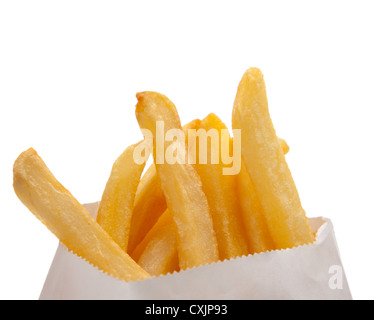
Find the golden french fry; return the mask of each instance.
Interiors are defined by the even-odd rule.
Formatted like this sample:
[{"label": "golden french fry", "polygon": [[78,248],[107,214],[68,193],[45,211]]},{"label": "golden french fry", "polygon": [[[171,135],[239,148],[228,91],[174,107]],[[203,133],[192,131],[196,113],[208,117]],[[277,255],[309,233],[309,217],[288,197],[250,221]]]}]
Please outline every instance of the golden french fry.
[{"label": "golden french fry", "polygon": [[242,154],[245,164],[250,175],[264,210],[271,236],[277,249],[291,247],[312,242],[314,238],[310,226],[300,202],[299,196],[293,179],[285,159],[284,154],[277,137],[269,113],[265,85],[261,71],[255,68],[250,68],[244,75],[239,84],[233,108],[232,129],[241,129],[242,149]]},{"label": "golden french fry", "polygon": [[[264,211],[250,176],[245,166],[244,161],[241,161],[241,169],[237,177],[237,184],[238,182],[237,190],[247,238],[249,250],[250,254],[262,252],[274,249],[275,247],[268,228]],[[281,145],[282,149],[285,154],[289,151],[288,145],[284,139],[278,138]]]},{"label": "golden french fry", "polygon": [[[251,178],[243,161],[241,163],[241,169],[237,177],[237,190],[246,233],[249,251],[252,254],[266,251],[274,249],[275,247],[268,228],[265,215],[264,210],[259,199]],[[280,144],[285,155],[290,150],[287,143],[284,139],[278,138]]]},{"label": "golden french fry", "polygon": [[[248,254],[248,250],[245,232],[242,219],[240,212],[239,201],[236,189],[236,175],[224,175],[222,168],[225,166],[220,159],[219,164],[212,164],[212,161],[207,160],[207,164],[201,164],[197,162],[196,169],[201,178],[204,193],[206,195],[212,216],[214,229],[216,233],[220,258],[221,260],[233,258]],[[201,122],[200,128],[208,132],[213,128],[220,135],[222,130],[228,129],[225,125],[215,114],[211,113],[205,118]],[[211,153],[213,152],[219,155],[221,142],[215,143],[208,139],[208,146],[207,151],[208,155],[208,159],[211,158]]]},{"label": "golden french fry", "polygon": [[237,177],[237,191],[242,214],[244,226],[246,231],[246,237],[250,254],[257,253],[274,249],[275,247],[270,234],[262,205],[255,189],[251,178],[245,166],[244,161],[241,161],[241,169]]},{"label": "golden french fry", "polygon": [[133,281],[150,277],[151,276],[132,260],[128,254],[124,252],[98,224],[78,201],[56,179],[34,149],[30,148],[21,154],[14,163],[13,171],[14,175],[14,190],[19,198],[38,219],[46,225],[51,232],[55,234],[66,247],[77,255],[85,259],[99,269],[113,276],[126,281]]},{"label": "golden french fry", "polygon": [[[136,194],[133,214],[131,222],[130,233],[127,252],[131,253],[141,241],[156,222],[167,207],[166,201],[155,166],[152,163],[141,179]],[[187,131],[191,128],[195,128],[199,125],[200,121],[199,119],[195,119],[183,126],[183,129],[187,138]]]},{"label": "golden french fry", "polygon": [[166,200],[163,193],[158,175],[154,164],[151,164],[141,179],[136,193],[135,200],[134,209],[131,222],[128,246],[128,252],[131,254],[135,248],[141,241],[156,222],[161,215],[167,208]]},{"label": "golden french fry", "polygon": [[140,243],[133,252],[132,257],[141,267],[152,275],[157,276],[161,274],[165,274],[179,270],[179,263],[177,247],[177,233],[175,225],[169,210],[166,210]]},{"label": "golden french fry", "polygon": [[130,146],[118,157],[114,163],[102,196],[97,216],[97,222],[113,239],[124,251],[127,251],[131,219],[133,212],[135,195],[145,163],[141,164],[134,163],[134,150],[138,144],[135,144]]},{"label": "golden french fry", "polygon": [[168,206],[177,228],[178,240],[178,248],[179,260],[181,269],[197,266],[213,262],[219,260],[217,242],[207,200],[202,188],[201,180],[193,166],[187,163],[182,163],[178,162],[171,164],[166,161],[163,164],[158,161],[164,157],[170,146],[176,146],[178,150],[183,150],[187,153],[184,143],[182,148],[180,140],[172,141],[165,141],[165,148],[166,152],[162,154],[157,154],[156,133],[157,121],[162,122],[165,132],[169,132],[176,129],[179,133],[182,129],[177,111],[173,103],[165,96],[155,92],[143,92],[137,94],[136,116],[140,127],[148,129],[152,132],[154,139],[154,150],[153,154],[157,170]]},{"label": "golden french fry", "polygon": [[175,226],[171,215],[169,210],[167,209],[166,209],[149,231],[139,244],[136,247],[130,255],[134,260],[134,261],[138,261],[138,260],[143,252],[147,245],[157,233],[159,229],[171,224]]},{"label": "golden french fry", "polygon": [[151,275],[158,276],[164,274],[170,273],[175,271],[179,271],[179,263],[177,247],[177,240],[176,233],[175,229],[173,225],[168,225],[160,230],[151,241],[150,241],[140,257],[138,261],[138,264]]}]

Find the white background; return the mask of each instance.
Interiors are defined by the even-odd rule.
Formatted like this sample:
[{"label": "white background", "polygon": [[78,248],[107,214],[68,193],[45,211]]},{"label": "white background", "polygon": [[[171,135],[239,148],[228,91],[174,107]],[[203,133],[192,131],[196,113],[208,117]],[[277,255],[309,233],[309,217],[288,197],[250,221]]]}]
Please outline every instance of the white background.
[{"label": "white background", "polygon": [[266,81],[270,111],[278,135],[287,140],[291,149],[287,159],[308,216],[328,216],[333,222],[342,260],[354,299],[374,299],[373,263],[374,209],[373,201],[374,127],[374,49],[373,44],[374,22],[370,1],[136,1],[1,1],[0,6],[0,225],[0,299],[37,299],[41,290],[56,248],[58,241],[18,200],[12,189],[12,165],[17,156],[27,148],[34,147],[58,179],[82,203],[99,200],[114,161],[124,148],[142,138],[134,113],[136,91],[156,90],[168,96],[176,105],[183,123],[214,111],[231,127],[231,112],[237,86],[246,69],[253,66],[261,68]]}]

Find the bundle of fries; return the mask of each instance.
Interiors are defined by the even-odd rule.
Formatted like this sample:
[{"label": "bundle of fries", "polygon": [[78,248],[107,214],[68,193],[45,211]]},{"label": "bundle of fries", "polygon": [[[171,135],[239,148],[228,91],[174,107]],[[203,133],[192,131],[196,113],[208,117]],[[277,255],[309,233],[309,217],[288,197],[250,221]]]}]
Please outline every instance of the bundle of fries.
[{"label": "bundle of fries", "polygon": [[[68,249],[103,271],[121,280],[134,281],[250,254],[293,247],[314,242],[314,236],[300,201],[296,187],[285,159],[289,147],[285,141],[277,137],[269,114],[265,86],[261,71],[251,67],[243,76],[239,84],[232,114],[232,137],[224,123],[213,113],[202,119],[196,119],[182,127],[176,108],[166,96],[155,92],[137,93],[136,117],[145,139],[128,147],[114,163],[102,196],[96,221],[86,210],[57,180],[34,150],[29,148],[16,159],[14,166],[14,189],[20,199],[58,238]],[[154,161],[143,175],[146,160],[151,153]]]}]

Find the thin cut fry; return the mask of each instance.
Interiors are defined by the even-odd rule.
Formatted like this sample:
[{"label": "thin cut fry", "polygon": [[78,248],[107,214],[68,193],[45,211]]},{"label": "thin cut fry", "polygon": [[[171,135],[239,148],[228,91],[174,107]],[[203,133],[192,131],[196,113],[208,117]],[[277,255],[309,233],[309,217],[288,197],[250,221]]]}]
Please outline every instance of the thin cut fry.
[{"label": "thin cut fry", "polygon": [[[154,164],[152,163],[141,179],[136,193],[134,209],[131,222],[130,233],[127,252],[131,254],[134,249],[141,241],[156,222],[164,211],[166,210],[167,206],[165,197],[161,187],[160,181]],[[183,126],[183,129],[187,138],[187,130],[195,128],[200,124],[200,119],[195,119]]]},{"label": "thin cut fry", "polygon": [[[181,269],[197,266],[217,261],[219,257],[218,255],[217,240],[213,229],[213,225],[206,196],[202,190],[202,186],[200,178],[193,166],[189,164],[182,164],[177,162],[174,164],[169,164],[166,160],[164,164],[158,163],[156,152],[157,148],[155,138],[154,139],[154,158],[157,171],[161,181],[161,186],[164,192],[168,207],[176,225],[178,233],[178,248],[179,260]],[[152,132],[153,136],[156,137],[156,121],[163,121],[166,133],[171,129],[181,130],[182,129],[177,111],[174,105],[167,97],[155,92],[144,92],[137,94],[136,116],[140,127],[148,129]],[[173,142],[181,148],[179,141]],[[166,149],[172,142],[164,144]]]},{"label": "thin cut fry", "polygon": [[159,217],[167,208],[166,200],[163,193],[158,175],[154,164],[151,164],[141,179],[136,194],[134,208],[131,224],[128,246],[127,252],[131,254],[135,248],[141,241],[156,222]]},{"label": "thin cut fry", "polygon": [[155,236],[148,244],[138,261],[138,264],[151,275],[158,276],[164,274],[170,273],[175,271],[179,271],[179,264],[177,247],[177,243],[176,232],[173,226],[169,225],[159,230],[159,232]]},{"label": "thin cut fry", "polygon": [[[274,249],[275,247],[268,228],[264,211],[250,176],[243,161],[241,163],[241,169],[237,177],[237,192],[241,208],[248,244],[250,254],[262,252]],[[279,138],[282,149],[285,154],[290,150],[285,140]]]},{"label": "thin cut fry", "polygon": [[251,177],[265,213],[271,236],[277,249],[286,248],[312,242],[314,238],[310,226],[300,202],[298,193],[273,126],[269,113],[265,85],[261,71],[255,68],[251,68],[245,73],[240,82],[234,104],[232,123],[233,129],[241,129],[242,147],[242,153],[245,164]]},{"label": "thin cut fry", "polygon": [[79,256],[85,259],[101,270],[113,276],[126,281],[133,281],[148,278],[150,275],[146,272],[129,257],[110,237],[99,225],[86,210],[56,179],[39,156],[34,149],[30,148],[21,154],[14,163],[14,189],[18,197],[33,214],[47,226],[50,231],[56,235],[65,246]]},{"label": "thin cut fry", "polygon": [[167,225],[174,224],[172,217],[169,210],[167,208],[157,221],[152,227],[146,235],[133,251],[131,255],[131,257],[135,260],[133,261],[138,261],[139,258],[147,245],[155,235],[158,231],[160,229]]},{"label": "thin cut fry", "polygon": [[177,247],[177,233],[175,225],[168,209],[161,216],[157,222],[147,234],[146,236],[136,248],[133,253],[132,257],[141,267],[152,275],[156,275],[165,274],[179,270],[179,263]]},{"label": "thin cut fry", "polygon": [[[220,258],[221,260],[233,258],[248,254],[248,248],[242,218],[240,213],[239,200],[236,191],[236,175],[224,175],[222,171],[224,165],[220,159],[220,164],[212,164],[210,160],[205,164],[196,164],[196,169],[201,178],[203,189],[208,201],[213,221],[214,229],[216,233]],[[202,120],[200,128],[207,132],[211,129],[215,129],[220,134],[222,130],[228,129],[225,125],[216,115],[212,113]],[[220,151],[216,149],[221,143],[217,146],[211,142],[207,149],[208,155],[208,159],[211,157],[211,152],[216,152],[218,155]],[[216,148],[211,151],[211,147]]]},{"label": "thin cut fry", "polygon": [[97,222],[113,239],[124,251],[127,251],[131,219],[133,211],[135,195],[145,163],[141,164],[136,164],[133,158],[134,150],[137,144],[127,147],[114,163],[101,200],[97,216]]},{"label": "thin cut fry", "polygon": [[268,227],[264,211],[250,176],[245,166],[244,161],[241,161],[241,169],[237,177],[237,182],[238,184],[237,189],[244,225],[246,232],[247,240],[249,249],[249,253],[253,254],[254,253],[264,252],[275,248]]}]

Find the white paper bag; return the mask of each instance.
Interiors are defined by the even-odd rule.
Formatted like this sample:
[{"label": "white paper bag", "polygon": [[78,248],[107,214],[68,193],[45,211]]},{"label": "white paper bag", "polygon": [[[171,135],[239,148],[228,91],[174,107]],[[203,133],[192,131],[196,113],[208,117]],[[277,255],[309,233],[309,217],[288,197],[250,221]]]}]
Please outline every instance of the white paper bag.
[{"label": "white paper bag", "polygon": [[[135,282],[127,282],[116,279],[100,271],[89,263],[69,252],[60,242],[39,299],[150,299],[154,300],[167,299],[186,299],[204,300],[243,299],[352,299],[348,284],[341,261],[331,221],[325,218],[310,218],[311,227],[316,234],[316,241],[312,244],[294,248],[261,253],[215,263],[166,275]],[[98,203],[84,205],[95,218],[98,207]]]}]

